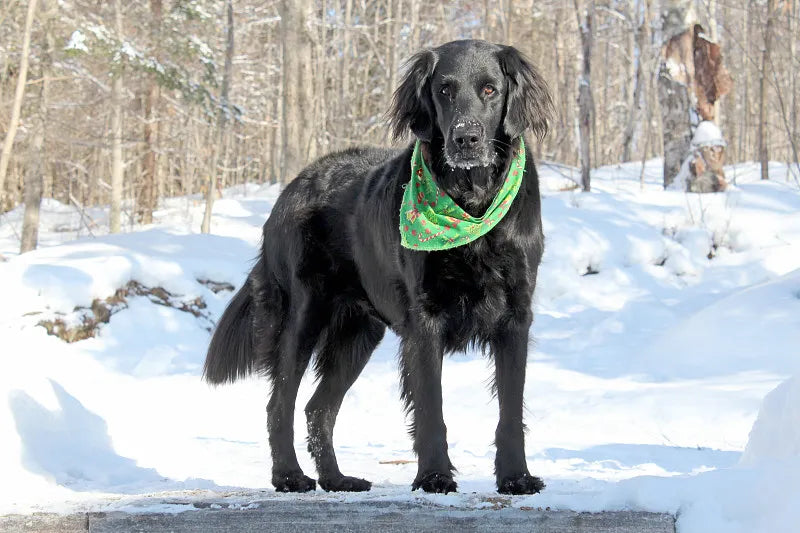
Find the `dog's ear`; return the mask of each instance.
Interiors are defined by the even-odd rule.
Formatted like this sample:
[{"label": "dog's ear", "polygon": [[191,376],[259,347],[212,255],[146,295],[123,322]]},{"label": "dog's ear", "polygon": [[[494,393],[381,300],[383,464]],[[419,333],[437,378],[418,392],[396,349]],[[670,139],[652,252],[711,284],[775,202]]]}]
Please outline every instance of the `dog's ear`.
[{"label": "dog's ear", "polygon": [[548,86],[536,69],[518,50],[510,46],[500,46],[499,60],[507,81],[507,97],[503,125],[505,133],[512,139],[520,136],[528,128],[542,141],[549,129],[548,123],[553,119],[554,107]]},{"label": "dog's ear", "polygon": [[437,61],[436,54],[430,50],[423,50],[410,58],[407,63],[407,68],[404,78],[394,93],[391,106],[388,112],[388,116],[393,138],[397,140],[403,138],[409,129],[421,140],[430,141],[433,136],[435,125],[435,111],[430,92],[430,79],[434,71]]}]

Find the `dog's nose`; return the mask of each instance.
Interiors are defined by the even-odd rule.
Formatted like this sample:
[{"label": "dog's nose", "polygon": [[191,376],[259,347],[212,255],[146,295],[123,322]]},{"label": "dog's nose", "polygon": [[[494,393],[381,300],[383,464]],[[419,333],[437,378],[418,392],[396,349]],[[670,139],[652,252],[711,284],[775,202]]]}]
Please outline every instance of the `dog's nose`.
[{"label": "dog's nose", "polygon": [[471,122],[462,122],[455,125],[453,129],[453,140],[459,150],[467,150],[476,148],[483,139],[483,128],[479,123]]}]

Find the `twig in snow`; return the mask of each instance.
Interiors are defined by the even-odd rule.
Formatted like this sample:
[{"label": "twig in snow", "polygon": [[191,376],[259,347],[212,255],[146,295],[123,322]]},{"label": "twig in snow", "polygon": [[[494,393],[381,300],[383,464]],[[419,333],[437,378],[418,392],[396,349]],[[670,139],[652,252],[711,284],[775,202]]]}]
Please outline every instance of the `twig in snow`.
[{"label": "twig in snow", "polygon": [[69,197],[70,201],[76,208],[79,212],[81,216],[81,220],[89,233],[90,237],[95,237],[92,231],[90,225],[86,221],[87,219],[91,221],[92,225],[96,226],[94,220],[87,214],[82,206],[78,200],[70,192]]}]

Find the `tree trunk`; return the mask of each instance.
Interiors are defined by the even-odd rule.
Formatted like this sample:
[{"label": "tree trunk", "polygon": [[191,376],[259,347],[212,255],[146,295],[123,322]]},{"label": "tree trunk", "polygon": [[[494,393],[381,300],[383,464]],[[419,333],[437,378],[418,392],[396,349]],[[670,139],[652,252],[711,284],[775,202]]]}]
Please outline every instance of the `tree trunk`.
[{"label": "tree trunk", "polygon": [[316,64],[318,69],[317,76],[318,82],[316,86],[317,98],[315,99],[318,103],[318,145],[329,150],[330,142],[328,123],[327,78],[327,44],[328,46],[327,34],[328,0],[322,0],[322,7],[320,11],[320,30],[318,51]]},{"label": "tree trunk", "polygon": [[[143,164],[144,170],[137,209],[141,224],[151,224],[153,213],[157,203],[157,193],[158,169],[157,154],[158,120],[156,116],[159,99],[159,86],[155,74],[149,74],[144,96],[144,125],[143,138],[145,149]],[[151,52],[153,56],[158,57],[157,50],[160,42],[161,24],[163,8],[162,0],[150,0],[150,34]]]},{"label": "tree trunk", "polygon": [[[740,115],[740,121],[739,144],[737,156],[739,160],[745,160],[750,149],[750,145],[749,141],[750,135],[750,129],[749,120],[751,112],[750,103],[750,70],[747,66],[747,60],[744,56],[741,61],[741,71],[743,72],[744,82],[742,113]],[[748,1],[745,13],[746,20],[743,46],[743,50],[749,51],[750,45],[750,38],[752,22],[751,9],[751,3]]]},{"label": "tree trunk", "polygon": [[482,9],[483,19],[482,23],[480,26],[480,38],[484,40],[491,40],[490,24],[491,20],[491,13],[489,0],[483,0],[483,11]]},{"label": "tree trunk", "polygon": [[[112,161],[111,184],[111,199],[109,221],[111,234],[121,232],[121,208],[123,193],[124,166],[122,147],[123,112],[123,67],[121,63],[115,67],[119,70],[114,73],[112,85],[112,120],[111,124],[112,134]],[[122,18],[122,0],[115,0],[115,29],[117,38],[121,43],[123,39]]]},{"label": "tree trunk", "polygon": [[29,62],[29,55],[31,32],[37,6],[37,0],[29,0],[24,29],[19,71],[9,124],[0,155],[0,212],[2,211],[5,182],[12,149],[19,125],[21,109],[27,80],[27,74]]},{"label": "tree trunk", "polygon": [[43,28],[42,45],[42,56],[40,62],[40,75],[41,81],[39,99],[39,109],[34,121],[34,134],[31,149],[31,164],[25,178],[24,189],[25,208],[22,231],[20,253],[24,253],[36,249],[38,241],[39,218],[45,179],[49,163],[47,154],[48,148],[47,137],[49,96],[52,73],[54,42],[52,21],[57,9],[57,4],[51,4],[51,0],[42,0],[41,9],[41,23]]},{"label": "tree trunk", "polygon": [[[649,27],[650,21],[648,16],[650,0],[643,0],[644,10],[638,1],[631,0],[633,4],[630,11],[631,23],[635,25],[635,34],[634,48],[631,60],[635,62],[635,70],[632,83],[631,103],[627,122],[623,137],[623,146],[622,161],[630,161],[633,141],[637,123],[641,122],[641,116],[643,96],[646,90],[645,67],[647,60],[646,48],[649,40]],[[644,11],[640,21],[640,10]]]},{"label": "tree trunk", "polygon": [[589,0],[589,4],[586,8],[585,22],[581,18],[581,10],[578,0],[574,0],[582,47],[582,72],[579,82],[579,92],[578,96],[579,116],[580,153],[581,165],[581,180],[583,192],[591,191],[590,175],[591,165],[591,141],[594,106],[591,83],[591,58],[593,42],[593,33],[595,6],[594,0]]},{"label": "tree trunk", "polygon": [[[709,35],[712,42],[719,43],[719,37],[716,17],[717,11],[717,0],[707,0],[707,4],[706,8],[708,12],[708,17]],[[721,110],[720,101],[719,99],[714,102],[714,109],[713,114],[718,124],[723,124],[720,115]]]},{"label": "tree trunk", "polygon": [[393,12],[393,16],[389,25],[392,29],[391,37],[387,45],[389,52],[389,80],[385,94],[385,103],[384,107],[388,109],[390,104],[393,92],[397,86],[398,74],[398,61],[399,45],[401,41],[401,30],[404,24],[402,21],[403,17],[402,6],[402,0],[396,0],[396,8]]},{"label": "tree trunk", "polygon": [[[628,25],[627,40],[628,62],[625,83],[625,92],[623,96],[627,99],[628,109],[628,114],[622,140],[623,149],[621,161],[626,161],[630,156],[630,146],[632,142],[635,122],[636,104],[635,96],[637,88],[637,81],[638,68],[641,58],[637,48],[640,33],[639,14],[637,7],[638,0],[628,0],[625,11],[625,17]],[[607,77],[604,81],[604,99],[607,88]]]},{"label": "tree trunk", "polygon": [[[662,15],[662,36],[664,40],[664,46],[662,50],[662,59],[657,82],[662,119],[664,162],[663,185],[668,188],[679,174],[684,160],[689,153],[692,136],[690,116],[691,102],[689,91],[690,80],[694,77],[693,60],[690,42],[685,34],[685,18],[686,2],[675,0],[665,3]],[[667,55],[672,53],[678,58],[668,60]]]},{"label": "tree trunk", "polygon": [[514,10],[514,0],[506,0],[506,3],[504,11],[504,43],[509,44],[513,42],[513,30]]},{"label": "tree trunk", "polygon": [[[420,30],[419,19],[420,0],[410,0],[411,23],[411,32],[409,37],[410,41],[409,51],[414,52],[420,46],[419,39]],[[481,29],[481,35],[483,35],[483,26]]]},{"label": "tree trunk", "polygon": [[[270,182],[275,183],[280,180],[281,172],[281,163],[282,157],[281,153],[282,145],[281,129],[282,120],[279,120],[281,109],[281,104],[282,98],[277,97],[272,99],[272,109],[273,123],[271,126],[272,130],[270,136],[270,152],[271,156],[270,167]],[[279,88],[281,83],[277,83]]]},{"label": "tree trunk", "polygon": [[724,142],[720,129],[715,125],[717,101],[731,90],[732,79],[723,65],[720,45],[708,40],[700,24],[690,24],[688,29],[675,33],[665,28],[664,34],[667,40],[662,50],[662,62],[659,74],[659,86],[664,134],[664,186],[669,186],[680,176],[680,184],[689,192],[716,192],[724,190],[727,186],[724,174]]},{"label": "tree trunk", "polygon": [[[268,77],[268,82],[274,89],[271,93],[269,99],[269,105],[271,111],[267,134],[268,136],[267,145],[269,157],[269,183],[277,183],[280,173],[280,163],[281,159],[280,154],[281,144],[280,129],[281,121],[280,117],[282,97],[281,93],[282,85],[280,78],[276,74],[272,73]],[[280,67],[281,59],[281,48],[276,45],[270,47],[268,58],[272,63]],[[271,27],[268,34],[272,36],[275,32]],[[278,71],[282,73],[282,68]]]},{"label": "tree trunk", "polygon": [[[344,5],[344,16],[343,27],[341,32],[342,38],[342,58],[340,64],[340,79],[341,81],[339,99],[339,104],[337,108],[338,120],[336,121],[337,131],[346,131],[349,119],[353,114],[351,110],[352,95],[350,94],[351,78],[352,39],[351,34],[352,28],[353,0],[345,0]],[[340,149],[345,146],[341,138],[334,138],[332,148]]]},{"label": "tree trunk", "polygon": [[[790,65],[795,65],[797,57],[797,45],[798,37],[797,18],[800,14],[798,11],[800,4],[795,0],[793,3],[792,8],[788,15],[790,21],[789,26]],[[798,96],[797,75],[791,76],[791,92],[792,96],[791,105],[791,134],[794,146],[800,145],[800,137],[798,134]],[[795,164],[798,165],[797,171],[800,172],[800,163],[796,159]]]},{"label": "tree trunk", "polygon": [[385,78],[386,80],[386,85],[383,92],[383,107],[388,109],[393,91],[396,85],[394,80],[396,77],[396,52],[398,40],[395,39],[395,27],[399,28],[399,22],[395,19],[394,5],[396,0],[386,0],[385,4],[386,14],[385,34],[383,40],[385,44],[385,49],[383,52],[385,65],[387,70]]},{"label": "tree trunk", "polygon": [[303,168],[313,153],[313,126],[310,122],[312,110],[311,92],[313,88],[310,69],[312,44],[308,34],[308,26],[312,5],[310,0],[281,0],[281,29],[283,45],[283,129],[281,182],[286,183],[294,178]]},{"label": "tree trunk", "polygon": [[229,100],[230,87],[232,79],[232,65],[234,50],[234,29],[233,0],[226,0],[227,36],[226,43],[225,62],[218,115],[217,127],[218,133],[211,160],[205,210],[201,228],[202,233],[210,233],[210,225],[215,193],[217,188],[217,174],[224,165],[220,159],[224,159],[224,144],[226,127],[232,113]]},{"label": "tree trunk", "polygon": [[762,50],[762,60],[759,87],[759,155],[761,166],[761,180],[769,179],[769,171],[768,167],[769,163],[768,138],[767,117],[767,72],[770,59],[770,54],[772,30],[777,9],[777,0],[768,0],[767,13],[767,22],[764,37],[764,46]]}]

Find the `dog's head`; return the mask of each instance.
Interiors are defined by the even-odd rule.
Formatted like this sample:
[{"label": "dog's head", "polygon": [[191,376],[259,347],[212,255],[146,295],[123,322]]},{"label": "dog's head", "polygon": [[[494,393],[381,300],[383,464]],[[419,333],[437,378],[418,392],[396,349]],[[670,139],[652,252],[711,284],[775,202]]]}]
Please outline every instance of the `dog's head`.
[{"label": "dog's head", "polygon": [[553,108],[552,100],[546,84],[533,66],[515,48],[474,40],[453,41],[434,49],[421,51],[409,60],[406,75],[395,92],[389,115],[394,138],[401,138],[410,130],[419,139],[428,142],[441,141],[447,164],[452,167],[467,168],[494,164],[498,149],[529,129],[541,139],[546,135]]}]

